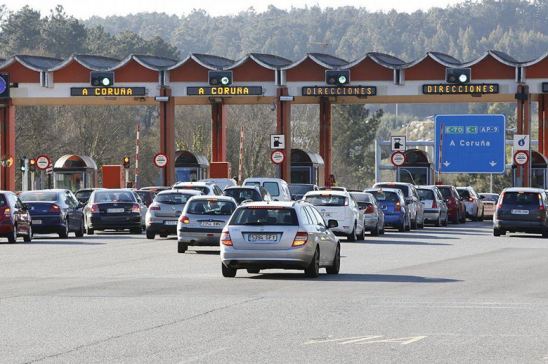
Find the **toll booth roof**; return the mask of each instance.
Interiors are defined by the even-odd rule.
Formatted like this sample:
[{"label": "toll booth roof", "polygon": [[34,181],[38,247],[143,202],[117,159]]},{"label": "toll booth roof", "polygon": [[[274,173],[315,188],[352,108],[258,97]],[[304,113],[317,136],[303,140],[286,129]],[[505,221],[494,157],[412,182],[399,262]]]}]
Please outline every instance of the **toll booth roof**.
[{"label": "toll booth roof", "polygon": [[91,170],[97,170],[97,166],[95,162],[92,158],[88,156],[84,156],[74,155],[68,154],[61,157],[55,162],[54,167],[54,171],[67,170],[80,170],[84,169]]}]

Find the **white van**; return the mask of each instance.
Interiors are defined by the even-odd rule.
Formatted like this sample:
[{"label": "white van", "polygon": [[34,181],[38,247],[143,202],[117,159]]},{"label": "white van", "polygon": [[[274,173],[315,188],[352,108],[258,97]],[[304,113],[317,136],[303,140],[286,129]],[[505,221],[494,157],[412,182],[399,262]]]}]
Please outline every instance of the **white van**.
[{"label": "white van", "polygon": [[244,180],[243,185],[246,186],[262,186],[270,193],[272,200],[277,201],[291,201],[291,196],[287,182],[285,180],[277,178],[272,178],[252,177]]}]

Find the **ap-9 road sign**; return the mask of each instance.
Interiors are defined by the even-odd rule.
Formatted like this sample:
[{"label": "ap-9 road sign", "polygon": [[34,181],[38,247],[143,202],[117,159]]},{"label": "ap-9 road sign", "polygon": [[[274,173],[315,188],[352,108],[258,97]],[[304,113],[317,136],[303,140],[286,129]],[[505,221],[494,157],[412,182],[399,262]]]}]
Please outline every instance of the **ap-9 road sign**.
[{"label": "ap-9 road sign", "polygon": [[437,157],[435,163],[437,171],[443,173],[485,173],[502,174],[505,170],[505,115],[485,115],[437,115],[435,119],[435,137]]}]

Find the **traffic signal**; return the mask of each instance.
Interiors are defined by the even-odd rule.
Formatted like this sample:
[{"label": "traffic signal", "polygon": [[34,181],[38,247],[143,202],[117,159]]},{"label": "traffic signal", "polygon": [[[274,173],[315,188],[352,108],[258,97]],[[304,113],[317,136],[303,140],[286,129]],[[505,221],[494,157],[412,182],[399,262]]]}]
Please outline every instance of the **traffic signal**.
[{"label": "traffic signal", "polygon": [[123,167],[127,169],[128,168],[130,168],[130,158],[127,156],[126,155],[123,159]]},{"label": "traffic signal", "polygon": [[96,71],[91,71],[91,85],[97,87],[110,87],[114,85],[114,72]]},{"label": "traffic signal", "polygon": [[29,160],[29,171],[31,172],[35,172],[36,170],[36,160],[33,158]]},{"label": "traffic signal", "polygon": [[26,170],[26,157],[22,157],[24,158],[20,158],[20,170],[23,172],[27,171]]},{"label": "traffic signal", "polygon": [[326,80],[324,81],[329,85],[333,85],[337,86],[344,85],[348,84],[350,81],[350,71],[348,70],[327,70],[325,76]]},{"label": "traffic signal", "polygon": [[232,84],[232,71],[209,71],[208,74],[209,84],[213,86],[228,86]]},{"label": "traffic signal", "polygon": [[10,97],[10,88],[9,75],[7,74],[0,74],[0,99],[6,99]]},{"label": "traffic signal", "polygon": [[469,83],[471,80],[471,69],[469,68],[446,68],[446,82],[452,84],[462,84]]}]

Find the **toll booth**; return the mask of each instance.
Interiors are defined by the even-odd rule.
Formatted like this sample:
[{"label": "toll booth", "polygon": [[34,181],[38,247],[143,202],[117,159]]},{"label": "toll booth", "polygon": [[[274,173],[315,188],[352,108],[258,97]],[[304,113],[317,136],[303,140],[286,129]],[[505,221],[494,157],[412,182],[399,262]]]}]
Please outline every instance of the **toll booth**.
[{"label": "toll booth", "polygon": [[396,181],[410,183],[417,185],[428,185],[433,184],[434,170],[433,165],[429,156],[425,151],[418,149],[410,149],[405,151],[405,163],[397,169],[396,177]]},{"label": "toll booth", "polygon": [[203,155],[193,153],[189,151],[176,151],[175,168],[175,174],[176,182],[186,182],[197,181],[201,179],[208,178],[209,163],[207,157]]},{"label": "toll booth", "polygon": [[[548,170],[548,160],[540,153],[536,151],[531,151],[531,174],[530,187],[536,188],[547,189],[548,187],[547,168]],[[516,170],[517,172],[517,167],[514,162],[512,166],[512,170],[513,184],[514,186],[518,185],[517,177]]]},{"label": "toll booth", "polygon": [[319,186],[324,186],[324,162],[321,156],[317,153],[308,152],[300,149],[291,149],[291,182],[294,183],[315,184]]},{"label": "toll booth", "polygon": [[71,154],[60,157],[54,164],[53,169],[53,188],[68,189],[74,192],[80,189],[87,188],[94,188],[97,184],[97,166],[95,162],[90,156],[69,155]]}]

